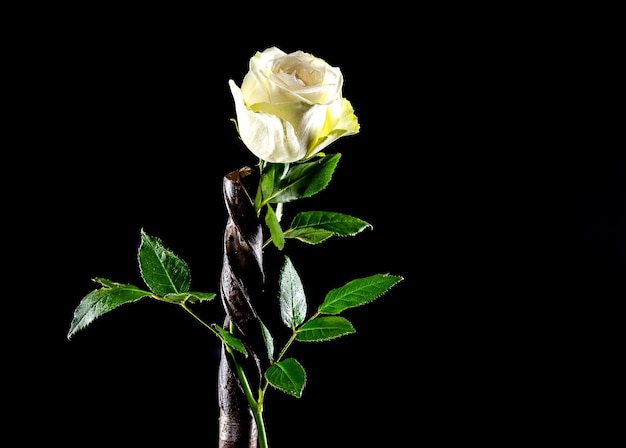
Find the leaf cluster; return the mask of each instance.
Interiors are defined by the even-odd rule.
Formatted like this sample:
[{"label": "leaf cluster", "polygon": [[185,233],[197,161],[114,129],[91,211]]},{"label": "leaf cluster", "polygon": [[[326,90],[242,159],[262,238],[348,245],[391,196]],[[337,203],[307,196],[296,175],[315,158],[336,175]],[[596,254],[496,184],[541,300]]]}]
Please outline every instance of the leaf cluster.
[{"label": "leaf cluster", "polygon": [[[331,340],[342,336],[354,333],[355,329],[349,320],[339,315],[343,311],[369,303],[383,294],[403,278],[399,276],[384,274],[377,274],[367,277],[353,280],[338,288],[330,290],[326,295],[323,301],[309,319],[305,320],[307,313],[307,301],[301,280],[289,257],[285,257],[285,262],[280,277],[280,292],[279,296],[282,322],[293,331],[293,340],[301,342],[319,342]],[[300,397],[305,385],[306,375],[303,367],[298,361],[292,358],[287,358],[273,363],[266,372],[266,379],[274,387],[293,396]],[[288,344],[281,354],[287,350]]]},{"label": "leaf cluster", "polygon": [[373,228],[370,224],[358,218],[337,212],[319,211],[302,212],[297,214],[286,229],[282,229],[280,224],[283,204],[314,195],[327,187],[330,181],[341,156],[339,153],[330,155],[319,153],[311,160],[293,164],[282,164],[262,163],[261,168],[261,179],[255,198],[255,208],[259,214],[265,213],[264,220],[270,233],[271,241],[279,250],[283,249],[287,238],[296,239],[309,244],[317,244],[334,235],[339,236],[353,236],[366,229]]},{"label": "leaf cluster", "polygon": [[85,328],[102,315],[115,309],[124,304],[135,302],[144,298],[151,298],[165,302],[183,306],[202,301],[211,301],[217,294],[193,291],[189,291],[191,280],[190,271],[186,262],[164,247],[160,239],[156,237],[147,235],[141,228],[141,240],[138,252],[138,260],[140,272],[147,289],[142,289],[134,285],[119,283],[99,277],[92,279],[102,287],[92,291],[83,298],[74,312],[67,338],[71,339],[77,332]]},{"label": "leaf cluster", "polygon": [[[270,331],[263,325],[270,366],[265,373],[267,384],[292,396],[300,397],[306,383],[306,374],[301,364],[294,358],[285,358],[285,354],[293,342],[320,342],[330,340],[356,332],[353,325],[340,314],[346,310],[366,304],[381,296],[401,280],[401,275],[377,274],[350,281],[338,288],[330,290],[315,311],[309,316],[308,303],[300,277],[290,258],[285,254],[279,280],[279,302],[282,323],[291,330],[291,336],[278,355],[274,358],[274,342]],[[318,244],[333,236],[353,236],[373,226],[361,219],[341,213],[328,211],[309,211],[297,213],[285,230],[280,225],[283,204],[311,196],[323,190],[329,184],[341,154],[327,155],[320,153],[309,160],[291,164],[275,164],[263,162],[259,165],[261,175],[254,202],[257,214],[264,217],[270,236],[265,245],[272,243],[279,251],[283,251],[287,238],[313,245]],[[216,293],[191,291],[191,274],[186,262],[165,247],[159,238],[147,234],[141,228],[138,255],[139,270],[146,288],[128,284],[118,283],[102,278],[92,279],[101,286],[84,296],[75,310],[67,336],[68,340],[101,316],[125,304],[148,298],[180,306],[203,325],[213,332],[230,351],[248,356],[246,347],[229,329],[225,329],[214,323],[208,324],[192,311],[191,306],[197,303],[210,301],[216,297]]]}]

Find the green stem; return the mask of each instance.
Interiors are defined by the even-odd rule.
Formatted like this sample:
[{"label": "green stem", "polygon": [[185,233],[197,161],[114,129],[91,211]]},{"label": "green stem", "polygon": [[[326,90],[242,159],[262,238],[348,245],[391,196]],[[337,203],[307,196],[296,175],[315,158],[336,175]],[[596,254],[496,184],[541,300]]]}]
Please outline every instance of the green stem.
[{"label": "green stem", "polygon": [[[297,333],[297,329],[293,328],[292,334],[289,339],[284,346],[277,357],[274,361],[274,363],[278,362],[282,359],[287,351],[296,339]],[[316,311],[306,322],[310,321],[314,319],[320,315],[320,311]],[[267,381],[265,381],[261,392],[261,396],[267,389],[269,385]]]},{"label": "green stem", "polygon": [[[279,354],[275,361],[276,362],[280,361],[283,357],[288,349],[292,344],[294,342],[297,335],[297,329],[293,327],[293,331],[291,336],[282,349]],[[316,311],[313,315],[309,317],[305,323],[310,321],[314,319],[319,316],[320,312]]]},{"label": "green stem", "polygon": [[[255,399],[244,371],[240,364],[239,364],[233,351],[222,339],[220,334],[210,325],[205,322],[183,303],[181,303],[183,309],[222,340],[225,348],[230,355],[234,365],[236,373],[241,385],[256,422],[259,448],[269,448],[263,415],[263,391],[259,390],[259,398],[258,403]],[[232,322],[230,330],[232,331]]]},{"label": "green stem", "polygon": [[[255,399],[244,371],[236,358],[235,354],[229,346],[222,341],[233,362],[237,376],[240,382],[256,423],[257,429],[259,448],[269,448],[263,415],[263,402],[264,392],[260,389],[258,403]],[[206,323],[189,308],[188,308],[184,302],[180,304],[183,308],[186,311],[199,322],[221,339],[220,334],[210,325]],[[230,331],[232,331],[232,322]]]},{"label": "green stem", "polygon": [[205,322],[198,316],[189,308],[188,308],[184,302],[183,302],[179,305],[187,312],[201,324],[215,334],[218,338],[222,339],[220,334],[210,325]]},{"label": "green stem", "polygon": [[297,333],[298,332],[294,329],[289,339],[286,343],[284,347],[283,347],[275,361],[275,362],[279,362],[283,357],[288,349],[292,344],[295,340]]},{"label": "green stem", "polygon": [[240,364],[239,364],[233,351],[227,346],[225,346],[227,351],[231,355],[237,376],[244,391],[245,395],[254,417],[257,428],[259,448],[268,448],[267,434],[263,417],[263,393],[260,389],[258,403],[255,399],[244,371]]}]

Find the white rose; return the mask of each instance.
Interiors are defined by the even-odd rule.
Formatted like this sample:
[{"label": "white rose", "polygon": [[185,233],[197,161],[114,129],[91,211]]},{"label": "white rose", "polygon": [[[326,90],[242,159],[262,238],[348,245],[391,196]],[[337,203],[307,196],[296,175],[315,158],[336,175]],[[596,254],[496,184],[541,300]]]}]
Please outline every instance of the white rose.
[{"label": "white rose", "polygon": [[306,159],[317,153],[342,136],[354,134],[359,131],[359,124],[350,102],[342,96],[343,76],[339,68],[331,66],[323,60],[301,51],[287,54],[274,46],[262,52],[258,52],[250,59],[249,68],[240,88],[230,79],[229,84],[235,105],[237,129],[242,140],[249,150],[262,160],[274,163],[285,163]]}]

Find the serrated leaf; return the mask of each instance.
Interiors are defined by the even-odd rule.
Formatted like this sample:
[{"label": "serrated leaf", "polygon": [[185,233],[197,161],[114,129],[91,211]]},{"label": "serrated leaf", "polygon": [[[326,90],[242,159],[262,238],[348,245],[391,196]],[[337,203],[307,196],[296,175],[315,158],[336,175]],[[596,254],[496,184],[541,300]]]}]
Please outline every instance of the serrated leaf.
[{"label": "serrated leaf", "polygon": [[285,241],[283,232],[276,215],[271,205],[268,204],[266,208],[265,222],[270,232],[271,237],[274,244],[279,250],[283,250]]},{"label": "serrated leaf", "polygon": [[248,353],[242,341],[220,326],[216,324],[212,325],[220,334],[223,343],[224,343],[229,347],[243,354],[247,357]]},{"label": "serrated leaf", "polygon": [[189,290],[191,280],[189,270],[186,263],[181,259],[163,246],[159,238],[147,235],[142,228],[141,233],[141,242],[138,255],[140,270],[143,279],[152,292],[159,296],[163,296],[173,293],[183,293]]},{"label": "serrated leaf", "polygon": [[186,292],[184,293],[177,293],[167,294],[162,298],[168,302],[178,304],[186,302],[193,303],[200,301],[209,301],[216,297],[216,293],[190,292]]},{"label": "serrated leaf", "polygon": [[213,300],[216,296],[216,293],[211,293],[194,291],[192,292],[188,292],[190,295],[199,301],[209,301]]},{"label": "serrated leaf", "polygon": [[266,370],[265,377],[269,384],[279,390],[300,399],[306,382],[306,374],[304,369],[299,362],[292,358],[288,358],[273,364]]},{"label": "serrated leaf", "polygon": [[339,316],[323,316],[310,320],[297,330],[296,337],[296,341],[307,342],[319,342],[334,339],[349,334],[355,333],[355,329],[347,319]]},{"label": "serrated leaf", "polygon": [[396,276],[385,274],[376,274],[368,277],[353,280],[341,287],[331,290],[326,296],[318,311],[323,314],[338,314],[346,309],[359,306],[372,301],[386,292],[397,283],[404,279],[400,276]]},{"label": "serrated leaf", "polygon": [[74,312],[73,317],[67,336],[68,340],[77,332],[86,327],[99,317],[108,312],[124,304],[133,302],[145,297],[151,296],[150,292],[142,290],[131,284],[122,284],[114,282],[98,277],[95,281],[105,285],[103,288],[92,291],[83,298]]},{"label": "serrated leaf", "polygon": [[297,214],[292,221],[289,229],[284,232],[284,238],[295,238],[310,244],[316,244],[334,235],[339,236],[353,236],[362,231],[368,228],[372,228],[371,224],[352,216],[342,213],[322,211],[308,211]]},{"label": "serrated leaf", "polygon": [[274,179],[274,191],[270,194],[264,196],[264,201],[274,203],[284,203],[311,196],[326,188],[330,181],[341,155],[339,152],[335,154],[326,156],[310,161],[291,165],[288,171],[284,176]]},{"label": "serrated leaf", "polygon": [[302,282],[289,257],[285,257],[285,262],[280,274],[279,285],[279,301],[282,321],[288,328],[295,328],[303,322],[306,316],[307,308],[306,296]]}]

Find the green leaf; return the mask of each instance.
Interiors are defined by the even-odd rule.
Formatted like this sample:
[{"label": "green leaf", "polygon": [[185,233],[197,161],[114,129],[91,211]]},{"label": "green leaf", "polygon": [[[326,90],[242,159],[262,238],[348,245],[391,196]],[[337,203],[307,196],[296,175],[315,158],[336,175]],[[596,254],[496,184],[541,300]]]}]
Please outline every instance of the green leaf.
[{"label": "green leaf", "polygon": [[276,203],[284,203],[311,196],[326,188],[330,181],[341,155],[337,153],[305,162],[291,165],[287,173],[279,177],[277,171],[269,171],[273,177],[272,191],[264,191],[263,196],[265,202]]},{"label": "green leaf", "polygon": [[216,293],[211,293],[194,291],[192,292],[188,292],[188,294],[190,294],[192,298],[192,303],[195,303],[196,299],[198,301],[209,301],[213,300],[216,296]]},{"label": "green leaf", "polygon": [[320,243],[333,236],[335,234],[330,231],[319,229],[305,229],[294,231],[287,230],[284,234],[284,238],[290,238],[297,239],[308,244],[315,245]]},{"label": "green leaf", "polygon": [[183,293],[188,291],[190,286],[190,273],[186,263],[181,259],[163,246],[159,238],[149,236],[141,229],[141,242],[138,255],[141,274],[147,286],[158,296],[165,296],[171,293]]},{"label": "green leaf", "polygon": [[346,309],[359,306],[372,301],[386,292],[397,283],[404,279],[400,276],[394,276],[386,274],[376,274],[369,277],[353,280],[341,287],[330,291],[326,296],[318,311],[323,314],[338,314]]},{"label": "green leaf", "polygon": [[269,361],[274,361],[274,343],[273,338],[269,330],[265,324],[259,319],[261,326],[264,340],[267,351]]},{"label": "green leaf", "polygon": [[213,326],[219,333],[221,337],[222,342],[232,349],[233,349],[243,354],[247,357],[248,353],[242,341],[220,326],[214,323]]},{"label": "green leaf", "polygon": [[96,278],[95,281],[105,285],[105,287],[95,290],[84,296],[75,311],[73,317],[67,336],[68,340],[77,332],[86,327],[99,317],[121,305],[139,300],[141,298],[151,296],[150,292],[142,290],[131,284],[122,284],[114,282],[101,278]]},{"label": "green leaf", "polygon": [[106,286],[112,288],[116,288],[122,286],[123,286],[123,284],[116,282],[111,281],[107,279],[99,277],[97,277],[92,280],[94,281],[101,284],[101,285]]},{"label": "green leaf", "polygon": [[300,398],[306,382],[306,374],[304,369],[299,362],[292,358],[288,358],[273,364],[266,370],[265,377],[269,384],[279,390],[296,397]]},{"label": "green leaf", "polygon": [[216,297],[216,293],[192,292],[186,292],[184,293],[173,293],[167,294],[162,298],[168,302],[178,304],[186,302],[193,303],[200,301],[209,301]]},{"label": "green leaf", "polygon": [[300,212],[294,218],[291,223],[290,228],[284,232],[285,238],[295,238],[310,244],[316,244],[334,235],[339,236],[352,236],[368,228],[372,228],[371,224],[349,215],[335,212],[316,211]]},{"label": "green leaf", "polygon": [[255,208],[258,210],[272,198],[280,189],[280,185],[281,179],[286,173],[290,167],[290,163],[272,163],[266,162],[262,169],[259,186],[255,200]]},{"label": "green leaf", "polygon": [[276,215],[271,205],[268,204],[266,208],[265,222],[270,232],[271,237],[274,244],[279,250],[283,250],[285,241],[283,232]]},{"label": "green leaf", "polygon": [[349,321],[342,317],[338,316],[326,316],[324,317],[320,317],[310,320],[297,330],[296,337],[296,341],[307,342],[316,342],[330,340],[349,334],[355,333],[355,329]]},{"label": "green leaf", "polygon": [[282,322],[289,328],[295,328],[303,322],[306,316],[307,310],[307,304],[303,284],[289,257],[285,257],[285,262],[280,274],[279,284],[280,288],[279,293],[279,298]]}]

